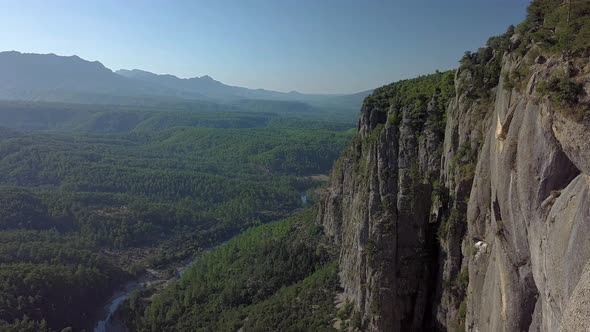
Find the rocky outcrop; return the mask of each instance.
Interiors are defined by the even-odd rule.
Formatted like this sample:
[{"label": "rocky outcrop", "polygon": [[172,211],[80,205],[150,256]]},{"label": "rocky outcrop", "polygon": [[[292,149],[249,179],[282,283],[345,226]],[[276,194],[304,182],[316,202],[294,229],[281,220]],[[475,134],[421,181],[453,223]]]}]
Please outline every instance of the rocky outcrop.
[{"label": "rocky outcrop", "polygon": [[[582,94],[575,104],[550,99],[542,83],[558,76],[585,87],[586,93],[590,92],[590,67],[585,59],[562,55],[542,56],[537,46],[528,47],[527,52],[514,52],[520,42],[515,34],[505,48],[480,51],[480,66],[498,65],[498,72],[482,91],[477,70],[464,64],[457,72],[454,81],[455,94],[444,106],[437,103],[443,82],[437,80],[432,94],[406,98],[407,104],[396,103],[397,94],[413,91],[394,84],[376,91],[363,106],[357,138],[334,168],[331,181],[321,201],[318,221],[340,249],[340,279],[346,297],[353,302],[361,320],[352,329],[379,331],[465,330],[474,331],[580,331],[590,328],[590,149],[590,122],[587,114],[588,96]],[[431,84],[418,79],[413,84]]]},{"label": "rocky outcrop", "polygon": [[356,310],[362,314],[360,328],[381,331],[422,330],[431,319],[432,311],[429,303],[435,290],[432,286],[436,273],[436,222],[430,214],[433,197],[433,182],[428,179],[437,179],[439,175],[443,130],[441,125],[444,109],[437,102],[437,91],[423,108],[415,108],[413,104],[400,108],[388,104],[365,105],[359,124],[359,134],[355,141],[333,170],[331,183],[320,205],[319,221],[324,227],[327,233],[340,247],[340,278],[345,295],[356,305]]},{"label": "rocky outcrop", "polygon": [[[465,253],[479,252],[474,244],[479,240],[487,244],[486,252],[479,255],[468,255],[469,273],[469,296],[466,329],[476,331],[555,331],[587,320],[588,303],[580,298],[586,283],[584,272],[590,260],[590,244],[587,231],[590,227],[590,203],[587,159],[590,155],[587,138],[590,125],[585,119],[573,119],[567,106],[559,105],[538,95],[539,82],[545,81],[569,62],[563,58],[550,58],[545,63],[527,64],[526,58],[518,59],[509,54],[505,57],[503,71],[509,72],[522,65],[530,66],[531,74],[523,91],[505,88],[505,79],[501,77],[492,115],[493,123],[489,130],[479,158],[467,215],[468,231],[463,247]],[[584,69],[578,68],[579,76],[572,79],[586,82]]]}]

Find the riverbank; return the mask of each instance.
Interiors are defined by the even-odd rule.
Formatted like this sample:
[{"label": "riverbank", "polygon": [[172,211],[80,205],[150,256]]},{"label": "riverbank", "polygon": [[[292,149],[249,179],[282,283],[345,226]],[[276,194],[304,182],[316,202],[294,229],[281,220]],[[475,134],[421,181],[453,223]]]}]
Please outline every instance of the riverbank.
[{"label": "riverbank", "polygon": [[[119,290],[109,299],[108,304],[104,306],[102,315],[94,327],[95,332],[127,331],[122,323],[115,319],[117,312],[123,303],[128,300],[132,292],[146,289],[153,286],[156,293],[160,291],[172,283],[178,280],[187,269],[193,264],[196,257],[192,257],[174,266],[168,266],[163,269],[148,268],[138,279],[128,282],[123,288]],[[170,268],[174,268],[176,272],[172,277],[169,272]]]},{"label": "riverbank", "polygon": [[[110,257],[120,266],[124,266],[138,276],[120,288],[112,295],[101,309],[93,328],[93,332],[126,332],[127,328],[120,311],[125,302],[130,299],[133,292],[142,292],[142,300],[149,300],[167,287],[180,279],[184,273],[193,265],[198,257],[222,245],[232,238],[237,233],[223,239],[217,239],[217,244],[205,249],[190,244],[196,241],[188,235],[168,241],[157,247],[141,248],[135,248],[123,251],[105,250],[104,254]],[[308,200],[307,191],[301,191],[300,198],[303,206],[307,206]]]},{"label": "riverbank", "polygon": [[118,313],[125,301],[129,300],[132,292],[150,289],[151,297],[157,294],[167,287],[180,279],[186,271],[192,267],[198,257],[223,245],[227,240],[217,245],[200,251],[196,254],[179,262],[173,262],[160,268],[147,268],[143,274],[138,278],[125,284],[125,286],[117,291],[103,308],[100,318],[94,327],[94,332],[127,332],[128,330]]}]

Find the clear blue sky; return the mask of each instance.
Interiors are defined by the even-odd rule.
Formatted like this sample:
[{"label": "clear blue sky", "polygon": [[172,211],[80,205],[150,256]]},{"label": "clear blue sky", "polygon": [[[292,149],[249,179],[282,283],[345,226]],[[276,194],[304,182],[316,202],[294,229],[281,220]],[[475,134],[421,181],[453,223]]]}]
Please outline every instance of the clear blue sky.
[{"label": "clear blue sky", "polygon": [[366,90],[397,80],[435,71],[454,68],[464,51],[477,49],[492,35],[503,33],[509,24],[516,24],[524,18],[528,0],[236,0],[183,1],[121,0],[76,1],[54,0],[0,0],[0,50],[15,50],[25,52],[76,55],[89,60],[97,60],[113,70],[138,68],[158,73],[168,73],[183,77],[209,75],[228,84],[285,91],[296,90],[303,92],[342,93]]}]

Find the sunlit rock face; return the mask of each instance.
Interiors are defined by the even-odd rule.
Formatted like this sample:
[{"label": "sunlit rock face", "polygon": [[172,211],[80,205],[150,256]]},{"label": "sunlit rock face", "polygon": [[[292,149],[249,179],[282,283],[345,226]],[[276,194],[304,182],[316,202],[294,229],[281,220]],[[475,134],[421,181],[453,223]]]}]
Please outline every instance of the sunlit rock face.
[{"label": "sunlit rock face", "polygon": [[[581,305],[580,294],[587,292],[586,268],[590,254],[590,243],[587,234],[590,223],[590,204],[588,175],[590,151],[588,140],[590,126],[586,120],[574,118],[566,108],[540,97],[537,91],[539,84],[557,70],[568,65],[569,61],[562,58],[552,58],[543,63],[530,66],[531,74],[524,91],[503,88],[504,78],[500,81],[492,116],[493,121],[479,158],[467,216],[468,234],[464,241],[464,252],[478,240],[487,243],[486,253],[469,257],[469,295],[466,329],[476,331],[527,331],[586,330],[580,326],[588,321],[588,305]],[[507,55],[504,60],[503,72],[522,65],[523,60]],[[577,68],[578,76],[571,79],[585,81],[586,74],[583,68]]]},{"label": "sunlit rock face", "polygon": [[[574,59],[557,56],[540,59],[531,54],[517,55],[511,51],[492,55],[501,62],[497,83],[484,95],[471,95],[464,88],[474,84],[474,74],[466,69],[458,70],[455,77],[456,93],[447,105],[436,105],[434,96],[424,105],[418,123],[411,113],[415,108],[395,108],[385,102],[366,105],[362,111],[356,140],[334,168],[331,180],[321,201],[318,221],[340,249],[340,279],[344,295],[351,301],[362,318],[358,329],[378,331],[464,330],[475,331],[582,331],[590,328],[590,239],[590,122],[570,106],[551,101],[539,91],[540,84],[559,71],[567,73],[570,79],[583,85],[588,92],[589,67]],[[527,65],[527,75],[516,82],[506,82],[511,73],[520,70]],[[583,96],[576,107],[584,107],[587,96]],[[445,130],[437,130],[443,120]]]}]

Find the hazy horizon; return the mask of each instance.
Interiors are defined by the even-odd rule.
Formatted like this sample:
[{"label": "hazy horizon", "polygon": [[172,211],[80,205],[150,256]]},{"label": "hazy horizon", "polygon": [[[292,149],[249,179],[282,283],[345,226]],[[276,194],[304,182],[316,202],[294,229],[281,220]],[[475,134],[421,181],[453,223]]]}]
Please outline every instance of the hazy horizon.
[{"label": "hazy horizon", "polygon": [[250,88],[320,94],[344,94],[369,90],[390,82],[439,70],[454,69],[463,52],[481,47],[490,36],[502,33],[508,25],[517,23],[524,18],[527,0],[470,1],[466,0],[434,1],[321,1],[284,2],[264,1],[221,1],[213,3],[181,1],[173,4],[157,1],[144,1],[85,3],[64,0],[50,3],[35,0],[4,4],[0,17],[0,41],[4,49],[28,53],[54,54],[66,56],[76,55],[86,60],[100,62],[113,71],[120,69],[139,69],[159,74],[169,74],[184,78],[209,76],[226,84]]}]

